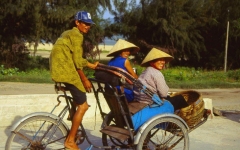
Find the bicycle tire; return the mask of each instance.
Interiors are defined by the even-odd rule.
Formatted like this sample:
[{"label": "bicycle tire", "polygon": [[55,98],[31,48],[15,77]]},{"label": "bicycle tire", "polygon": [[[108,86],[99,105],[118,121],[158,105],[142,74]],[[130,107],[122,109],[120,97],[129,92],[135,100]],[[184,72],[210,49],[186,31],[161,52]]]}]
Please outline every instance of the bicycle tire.
[{"label": "bicycle tire", "polygon": [[[51,150],[64,148],[64,141],[68,132],[65,126],[61,123],[57,126],[59,122],[55,119],[48,116],[44,116],[38,115],[39,116],[35,116],[28,118],[19,124],[15,130],[11,132],[10,136],[8,138],[5,146],[5,150],[20,150],[18,149],[25,150],[42,150],[42,149],[46,150],[51,149]],[[21,136],[26,137],[31,140],[32,140],[32,143],[27,140]],[[46,145],[47,140],[50,140],[50,143]],[[49,139],[52,133],[53,135],[51,139]]]},{"label": "bicycle tire", "polygon": [[144,130],[138,143],[136,147],[137,150],[147,149],[164,150],[169,150],[167,149],[176,150],[181,150],[179,149],[188,150],[189,148],[189,141],[188,132],[184,124],[179,120],[175,118],[165,117],[163,118],[159,118],[155,120]]}]

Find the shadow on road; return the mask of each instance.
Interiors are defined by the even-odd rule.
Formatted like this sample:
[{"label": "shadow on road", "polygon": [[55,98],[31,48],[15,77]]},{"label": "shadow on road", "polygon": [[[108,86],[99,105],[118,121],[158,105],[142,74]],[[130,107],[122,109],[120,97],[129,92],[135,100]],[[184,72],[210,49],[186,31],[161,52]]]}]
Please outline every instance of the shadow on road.
[{"label": "shadow on road", "polygon": [[240,111],[237,111],[233,110],[235,111],[231,111],[227,110],[229,111],[222,111],[222,115],[228,119],[229,119],[236,122],[240,123]]}]

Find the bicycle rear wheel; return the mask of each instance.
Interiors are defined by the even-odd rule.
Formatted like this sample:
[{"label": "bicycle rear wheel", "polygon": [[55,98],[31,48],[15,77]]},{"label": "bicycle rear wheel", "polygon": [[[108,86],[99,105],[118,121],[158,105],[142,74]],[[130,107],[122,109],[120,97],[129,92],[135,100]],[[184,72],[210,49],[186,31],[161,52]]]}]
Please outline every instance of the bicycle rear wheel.
[{"label": "bicycle rear wheel", "polygon": [[20,123],[16,129],[11,133],[7,140],[5,147],[6,150],[40,150],[44,149],[45,150],[64,149],[64,141],[66,137],[67,133],[67,130],[63,124],[61,123],[58,125],[59,122],[57,120],[47,116],[36,116],[29,118]]},{"label": "bicycle rear wheel", "polygon": [[167,118],[161,118],[157,119],[154,121],[148,126],[146,128],[143,132],[139,142],[137,146],[137,150],[141,150],[143,149],[148,150],[152,149],[159,150],[170,150],[168,149],[175,150],[188,150],[189,148],[189,141],[188,132],[186,128],[182,122],[175,118],[170,118],[165,117]]}]

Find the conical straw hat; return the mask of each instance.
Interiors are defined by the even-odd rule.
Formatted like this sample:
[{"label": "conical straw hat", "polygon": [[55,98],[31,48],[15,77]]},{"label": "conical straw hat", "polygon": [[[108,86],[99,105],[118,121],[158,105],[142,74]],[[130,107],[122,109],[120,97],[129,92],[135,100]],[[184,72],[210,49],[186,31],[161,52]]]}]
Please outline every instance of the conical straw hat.
[{"label": "conical straw hat", "polygon": [[144,59],[141,64],[143,66],[147,66],[150,61],[160,58],[165,58],[165,61],[168,62],[172,60],[173,58],[172,56],[158,49],[154,48],[153,47]]},{"label": "conical straw hat", "polygon": [[135,45],[131,43],[121,39],[120,38],[109,52],[107,55],[107,57],[115,56],[119,51],[129,48],[131,50],[131,54],[136,53],[138,50],[139,52],[139,47],[138,47]]}]

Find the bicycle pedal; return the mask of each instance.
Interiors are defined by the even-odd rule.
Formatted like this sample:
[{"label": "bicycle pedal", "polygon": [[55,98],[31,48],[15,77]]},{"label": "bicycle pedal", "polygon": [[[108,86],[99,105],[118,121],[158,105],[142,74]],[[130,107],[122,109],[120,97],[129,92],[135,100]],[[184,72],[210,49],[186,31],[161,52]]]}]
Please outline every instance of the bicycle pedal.
[{"label": "bicycle pedal", "polygon": [[85,134],[81,131],[83,130],[78,130],[76,136],[75,137],[75,141],[77,145],[79,145],[83,143],[85,139]]}]

